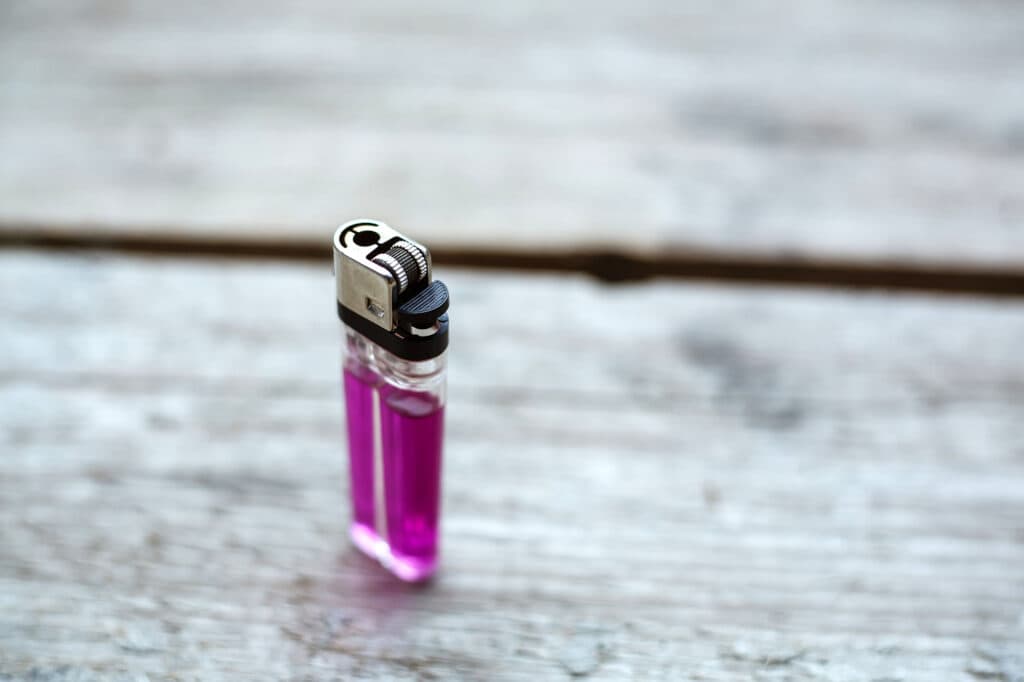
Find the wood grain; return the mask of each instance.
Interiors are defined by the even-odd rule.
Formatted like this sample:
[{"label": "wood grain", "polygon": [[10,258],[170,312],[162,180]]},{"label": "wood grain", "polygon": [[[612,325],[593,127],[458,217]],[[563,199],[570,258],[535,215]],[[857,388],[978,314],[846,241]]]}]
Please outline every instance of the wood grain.
[{"label": "wood grain", "polygon": [[651,284],[607,287],[570,277],[521,277],[444,272],[454,294],[443,573],[426,589],[402,588],[348,547],[337,336],[329,269],[297,265],[48,256],[0,253],[0,679],[467,679],[935,680],[1020,679],[1024,666],[1024,366],[1020,362],[1024,307],[1017,303]]},{"label": "wood grain", "polygon": [[104,231],[175,230],[185,234],[315,238],[342,218],[363,214],[387,218],[440,249],[613,249],[641,255],[692,249],[759,256],[1021,265],[1024,261],[1024,100],[1018,79],[1024,58],[1024,7],[1017,3],[791,1],[780,7],[744,0],[711,9],[673,2],[613,3],[515,3],[515,8],[457,0],[431,4],[309,1],[300,3],[202,3],[108,2],[4,3],[0,12],[0,230],[27,225]]}]

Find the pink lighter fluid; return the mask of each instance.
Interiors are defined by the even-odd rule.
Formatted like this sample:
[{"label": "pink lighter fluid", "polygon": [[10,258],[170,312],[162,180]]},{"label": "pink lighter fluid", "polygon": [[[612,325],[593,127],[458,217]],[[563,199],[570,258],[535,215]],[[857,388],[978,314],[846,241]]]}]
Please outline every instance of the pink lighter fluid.
[{"label": "pink lighter fluid", "polygon": [[420,581],[435,573],[438,559],[446,358],[448,335],[448,293],[443,283],[431,280],[429,252],[381,222],[361,220],[339,228],[334,239],[338,308],[345,334],[343,381],[347,416],[352,508],[351,537],[357,546],[403,580]]}]

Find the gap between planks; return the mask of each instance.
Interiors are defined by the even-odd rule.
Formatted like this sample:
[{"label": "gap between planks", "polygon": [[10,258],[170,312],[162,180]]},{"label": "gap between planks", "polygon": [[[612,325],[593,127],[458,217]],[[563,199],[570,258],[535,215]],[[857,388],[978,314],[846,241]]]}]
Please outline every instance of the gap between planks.
[{"label": "gap between planks", "polygon": [[[935,261],[925,262],[823,258],[808,259],[784,254],[774,256],[731,251],[671,248],[663,251],[633,253],[593,247],[581,248],[497,249],[443,246],[431,249],[434,263],[483,269],[583,273],[605,282],[627,282],[658,278],[736,282],[752,285],[776,285],[877,289],[1001,297],[1024,297],[1024,271],[1015,268]],[[0,225],[0,249],[21,248],[60,251],[90,250],[196,258],[206,257],[317,262],[330,260],[329,233],[325,231],[324,240],[254,236],[246,238],[175,233],[171,228],[158,235],[152,232],[121,232],[114,234],[84,226],[46,226],[35,224]]]}]

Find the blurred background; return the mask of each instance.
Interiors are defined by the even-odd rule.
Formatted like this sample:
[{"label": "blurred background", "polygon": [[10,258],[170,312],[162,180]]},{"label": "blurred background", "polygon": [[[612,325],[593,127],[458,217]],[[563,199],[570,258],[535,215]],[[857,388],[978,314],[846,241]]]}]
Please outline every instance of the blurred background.
[{"label": "blurred background", "polygon": [[[635,2],[150,2],[143,0],[0,2],[0,680],[197,679],[1024,680],[1024,114],[1024,3],[1002,0]],[[381,218],[429,247],[453,297],[441,576],[426,589],[406,589],[348,547],[344,431],[329,242],[336,225],[357,217]]]},{"label": "blurred background", "polygon": [[1024,108],[1019,77],[1024,54],[1024,9],[1015,3],[788,1],[784,6],[748,0],[713,5],[669,2],[593,3],[345,2],[290,3],[8,2],[0,10],[0,219],[5,230],[55,227],[107,234],[136,233],[321,241],[328,227],[350,216],[373,215],[414,231],[437,249],[477,247],[489,251],[598,248],[658,255],[683,249],[785,256],[1020,264],[1024,250]]}]

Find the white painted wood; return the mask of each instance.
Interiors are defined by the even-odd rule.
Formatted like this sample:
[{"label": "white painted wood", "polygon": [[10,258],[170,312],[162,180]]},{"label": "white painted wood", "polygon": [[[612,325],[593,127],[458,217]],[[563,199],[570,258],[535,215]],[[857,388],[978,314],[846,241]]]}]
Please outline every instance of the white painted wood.
[{"label": "white painted wood", "polygon": [[[604,287],[578,279],[443,272],[454,294],[442,574],[426,589],[403,588],[348,546],[336,327],[329,271],[308,266],[5,254],[0,261],[0,679],[430,679],[650,679],[925,680],[1020,679],[1024,638],[1024,366],[1020,362],[1024,309],[1020,303],[667,285]],[[516,316],[495,319],[495,301]]]},{"label": "white painted wood", "polygon": [[646,253],[684,247],[759,254],[1020,265],[1024,260],[1024,103],[1018,67],[1024,57],[1024,7],[1010,3],[789,1],[784,7],[747,0],[709,9],[672,2],[612,3],[516,3],[514,8],[456,0],[436,4],[316,1],[297,3],[6,3],[0,12],[0,228],[57,224],[115,233],[140,230],[317,238],[345,219],[363,214],[387,218],[437,247],[562,248],[607,246]]}]

